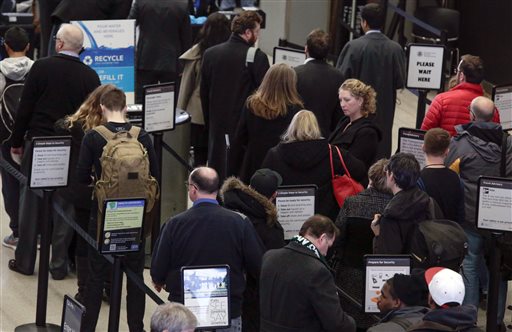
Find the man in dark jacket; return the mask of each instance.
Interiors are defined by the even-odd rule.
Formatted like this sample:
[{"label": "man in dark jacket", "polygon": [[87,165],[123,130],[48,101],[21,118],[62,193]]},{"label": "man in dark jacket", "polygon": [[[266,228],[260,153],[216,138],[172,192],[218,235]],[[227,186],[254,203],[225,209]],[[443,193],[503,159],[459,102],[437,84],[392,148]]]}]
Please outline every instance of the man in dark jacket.
[{"label": "man in dark jacket", "polygon": [[465,292],[464,284],[462,276],[458,273],[447,268],[439,267],[434,267],[429,269],[425,273],[425,280],[428,286],[429,293],[428,304],[432,310],[425,315],[422,321],[410,328],[408,331],[424,332],[447,331],[476,332],[483,332],[480,328],[476,327],[477,315],[476,307],[469,305],[462,305]]},{"label": "man in dark jacket", "polygon": [[[11,154],[23,157],[21,164],[21,171],[27,176],[30,170],[31,156],[28,150],[33,137],[55,135],[54,125],[57,120],[75,112],[86,98],[100,83],[98,76],[93,70],[81,62],[78,54],[82,48],[84,35],[78,26],[63,24],[57,33],[55,50],[59,54],[46,58],[40,59],[34,63],[25,83],[13,130]],[[37,248],[37,225],[40,217],[38,211],[43,201],[24,184],[20,189],[19,241],[15,254],[15,260],[9,260],[9,268],[14,271],[29,275],[33,274]],[[49,267],[54,279],[63,279],[67,274],[67,249],[73,233],[71,228],[66,223],[53,226],[52,247],[52,262]],[[23,146],[25,136],[25,154]]]},{"label": "man in dark jacket", "polygon": [[136,82],[136,103],[142,103],[144,85],[175,81],[180,71],[178,67],[178,57],[192,46],[192,30],[188,13],[188,2],[184,0],[134,0],[128,18],[135,19],[140,31],[137,47],[136,62],[137,77]]},{"label": "man in dark jacket", "polygon": [[409,327],[419,322],[428,311],[426,307],[419,305],[422,301],[422,290],[424,282],[418,280],[418,276],[414,275],[395,274],[394,276],[386,281],[382,287],[380,295],[378,299],[377,305],[380,311],[384,316],[376,325],[368,329],[367,332],[403,332],[407,331]]},{"label": "man in dark jacket", "polygon": [[263,52],[253,47],[259,36],[262,19],[260,15],[253,11],[246,11],[234,18],[231,28],[232,34],[229,40],[206,50],[203,56],[200,91],[202,107],[206,126],[209,131],[208,164],[217,171],[222,180],[226,177],[226,134],[231,144],[238,123],[243,106],[247,98],[260,84],[269,66],[268,58]]},{"label": "man in dark jacket", "polygon": [[[492,120],[495,113],[495,106],[491,99],[481,96],[475,98],[470,104],[471,123],[456,126],[457,135],[451,141],[448,154],[445,160],[445,164],[458,173],[464,185],[464,221],[462,225],[468,239],[468,252],[463,262],[466,289],[465,304],[472,304],[478,308],[479,301],[480,269],[481,263],[485,261],[485,238],[476,228],[476,201],[478,186],[478,178],[482,175],[499,177],[502,148],[505,138],[507,143],[505,176],[512,177],[512,136],[507,136],[503,131],[501,126]],[[502,323],[506,306],[507,282],[502,280],[500,288],[500,293],[498,305],[498,324]]]},{"label": "man in dark jacket", "polygon": [[[230,265],[230,281],[231,291],[230,295],[231,327],[228,331],[240,331],[242,325],[241,316],[242,297],[245,286],[245,274],[250,275],[254,278],[258,278],[264,248],[248,218],[241,214],[220,207],[216,199],[219,185],[219,179],[215,170],[207,167],[200,167],[192,171],[187,184],[189,197],[193,203],[193,207],[186,211],[170,219],[163,227],[154,249],[152,258],[151,275],[155,288],[159,291],[164,287],[169,293],[169,300],[183,302],[180,277],[181,266],[226,264]],[[223,328],[216,331],[225,331]]]},{"label": "man in dark jacket", "polygon": [[301,228],[299,235],[295,236],[287,246],[281,249],[271,250],[264,255],[260,279],[260,295],[261,327],[260,331],[265,332],[292,331],[315,332],[325,331],[329,332],[342,331],[346,332],[355,331],[356,327],[353,318],[347,315],[341,307],[333,276],[324,257],[339,232],[334,224],[329,218],[320,215],[316,215],[307,219]]},{"label": "man in dark jacket", "polygon": [[397,153],[391,157],[386,170],[387,180],[387,185],[394,195],[386,207],[382,215],[376,214],[371,226],[375,235],[374,242],[374,254],[404,254],[409,253],[410,245],[409,241],[414,231],[416,224],[422,221],[443,215],[436,207],[437,204],[424,192],[419,189],[416,184],[420,174],[420,166],[414,155],[406,153]]},{"label": "man in dark jacket", "polygon": [[338,98],[338,90],[344,80],[342,73],[337,69],[328,64],[326,60],[329,51],[330,41],[329,35],[325,32],[319,29],[315,29],[308,35],[305,48],[305,52],[307,58],[304,64],[294,68],[297,74],[297,90],[304,103],[304,108],[312,111],[315,115],[319,124],[323,137],[329,137],[331,132],[336,126],[343,113],[342,112]]},{"label": "man in dark jacket", "polygon": [[[263,243],[266,250],[282,248],[284,245],[284,232],[282,227],[277,220],[277,211],[276,206],[272,202],[275,198],[278,186],[282,183],[282,178],[278,173],[268,169],[261,169],[256,171],[252,177],[250,186],[247,186],[238,179],[234,177],[228,178],[224,183],[221,189],[220,193],[226,208],[242,213],[249,218]],[[259,307],[258,284],[258,280],[247,275],[247,285],[244,295],[243,308],[242,306],[243,331],[259,331]]]}]

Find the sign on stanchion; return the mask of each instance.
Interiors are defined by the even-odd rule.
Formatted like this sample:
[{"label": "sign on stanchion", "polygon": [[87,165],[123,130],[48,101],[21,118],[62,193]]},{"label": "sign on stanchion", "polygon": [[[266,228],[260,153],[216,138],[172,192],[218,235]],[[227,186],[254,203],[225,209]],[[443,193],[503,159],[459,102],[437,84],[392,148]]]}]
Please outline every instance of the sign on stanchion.
[{"label": "sign on stanchion", "polygon": [[421,44],[410,44],[408,47],[408,60],[407,83],[406,85],[408,89],[418,89],[418,102],[417,111],[416,128],[420,128],[422,122],[425,115],[426,103],[426,98],[428,90],[438,90],[442,88],[443,80],[443,75],[445,47],[443,45]]},{"label": "sign on stanchion", "polygon": [[501,278],[500,268],[501,262],[501,255],[499,247],[497,245],[497,240],[503,233],[512,231],[512,179],[504,178],[481,176],[478,181],[476,212],[476,221],[478,229],[491,231],[489,247],[493,254],[489,256],[489,275],[487,316],[486,331],[497,331],[498,304],[499,290]]},{"label": "sign on stanchion", "polygon": [[210,266],[185,266],[181,269],[183,300],[183,304],[194,313],[198,321],[198,330],[228,328],[230,325],[230,290],[229,269],[229,265],[212,265]]},{"label": "sign on stanchion", "polygon": [[424,142],[425,131],[417,129],[407,128],[399,128],[398,143],[398,152],[410,153],[413,154],[418,161],[421,168],[424,168],[426,164],[425,155],[422,147]]},{"label": "sign on stanchion", "polygon": [[85,307],[80,303],[70,296],[65,295],[62,315],[61,326],[61,331],[66,332],[80,332],[81,328],[82,320],[85,314]]},{"label": "sign on stanchion", "polygon": [[387,280],[393,277],[397,273],[409,275],[411,270],[411,257],[408,255],[364,255],[364,270],[365,274],[364,291],[364,301],[363,305],[365,313],[378,313],[379,311],[376,299],[380,293],[382,287]]},{"label": "sign on stanchion", "polygon": [[295,66],[303,65],[306,58],[306,53],[302,50],[295,49],[283,47],[274,47],[273,52],[273,64],[283,63],[287,64],[292,67],[297,67]]},{"label": "sign on stanchion", "polygon": [[317,189],[316,185],[298,185],[296,186],[282,186],[277,189],[276,204],[279,222],[284,230],[284,236],[285,240],[289,240],[294,236],[298,234],[301,227],[305,220],[315,214],[316,192]]},{"label": "sign on stanchion", "polygon": [[[175,117],[175,82],[164,83],[144,86],[144,94],[142,112],[143,127],[148,133],[152,133],[154,138],[153,143],[157,160],[159,173],[154,175],[161,189],[162,187],[162,173],[163,145],[163,133],[166,131],[174,130],[176,122]],[[151,249],[153,250],[160,231],[161,205],[160,200],[156,200],[154,208],[156,211],[154,217],[156,221],[152,223],[151,238]]]},{"label": "sign on stanchion", "polygon": [[110,254],[114,256],[113,270],[108,329],[109,332],[115,332],[119,331],[119,321],[121,305],[122,282],[123,276],[121,268],[121,258],[123,254],[136,252],[142,249],[143,229],[144,215],[146,200],[143,198],[120,198],[104,200],[103,212],[99,234],[98,249],[101,254]]},{"label": "sign on stanchion", "polygon": [[53,212],[51,207],[53,191],[57,188],[65,187],[68,185],[69,173],[69,168],[71,153],[71,136],[64,136],[62,137],[35,137],[32,141],[31,150],[26,152],[31,154],[31,168],[28,179],[28,184],[30,189],[43,189],[43,208],[40,228],[41,234],[41,241],[38,276],[38,284],[36,306],[36,322],[23,325],[16,327],[15,331],[60,331],[60,326],[53,324],[46,323],[48,288],[49,261],[50,247],[50,216]]}]

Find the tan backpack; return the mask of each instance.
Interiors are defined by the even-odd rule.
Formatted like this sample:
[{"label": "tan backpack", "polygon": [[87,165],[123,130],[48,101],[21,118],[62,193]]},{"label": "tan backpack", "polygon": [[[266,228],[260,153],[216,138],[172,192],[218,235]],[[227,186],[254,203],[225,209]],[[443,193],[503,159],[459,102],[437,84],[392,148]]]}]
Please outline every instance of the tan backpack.
[{"label": "tan backpack", "polygon": [[100,159],[102,170],[100,179],[96,182],[94,190],[95,195],[98,201],[98,216],[102,216],[104,201],[108,198],[146,198],[146,213],[151,211],[155,202],[159,195],[158,183],[154,177],[150,175],[150,167],[148,153],[144,146],[137,140],[141,129],[133,125],[129,131],[124,131],[113,133],[109,129],[102,125],[94,128],[107,142],[103,149]]}]

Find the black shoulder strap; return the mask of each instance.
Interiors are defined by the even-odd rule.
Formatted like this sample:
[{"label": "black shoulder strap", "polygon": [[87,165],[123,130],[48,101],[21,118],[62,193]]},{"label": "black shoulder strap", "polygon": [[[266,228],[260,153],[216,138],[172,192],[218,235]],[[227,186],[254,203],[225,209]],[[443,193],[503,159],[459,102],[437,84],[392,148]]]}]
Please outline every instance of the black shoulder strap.
[{"label": "black shoulder strap", "polygon": [[501,151],[501,156],[500,175],[502,177],[506,177],[506,162],[507,162],[506,158],[507,152],[507,148],[508,134],[505,132],[503,132],[502,142]]}]

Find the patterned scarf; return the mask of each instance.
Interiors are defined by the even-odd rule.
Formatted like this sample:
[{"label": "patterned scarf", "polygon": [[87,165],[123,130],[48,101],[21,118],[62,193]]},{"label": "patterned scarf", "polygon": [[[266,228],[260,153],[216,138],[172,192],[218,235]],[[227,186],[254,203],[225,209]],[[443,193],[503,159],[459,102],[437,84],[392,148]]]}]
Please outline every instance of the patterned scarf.
[{"label": "patterned scarf", "polygon": [[314,244],[304,237],[299,235],[295,235],[290,241],[291,242],[295,242],[311,251],[327,266],[328,266],[325,256],[322,255],[318,250]]}]

